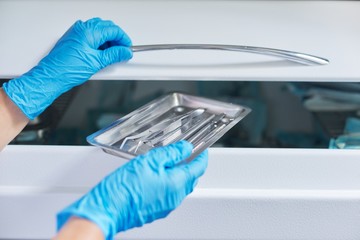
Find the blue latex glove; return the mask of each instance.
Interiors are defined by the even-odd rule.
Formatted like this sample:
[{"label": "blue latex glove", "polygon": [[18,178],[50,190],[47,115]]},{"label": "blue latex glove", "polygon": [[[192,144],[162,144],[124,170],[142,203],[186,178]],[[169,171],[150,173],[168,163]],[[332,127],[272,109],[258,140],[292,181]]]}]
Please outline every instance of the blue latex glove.
[{"label": "blue latex glove", "polygon": [[145,154],[135,158],[112,173],[104,179],[88,193],[79,200],[68,207],[58,214],[57,218],[59,230],[71,216],[75,216],[87,219],[95,223],[102,229],[105,239],[110,240],[117,233],[134,227],[138,227],[155,220],[166,216],[179,205],[186,196],[193,191],[198,179],[204,172],[207,166],[208,160],[207,150],[190,162],[186,164],[176,165],[189,157],[193,148],[191,143],[184,141],[163,147],[154,149]]},{"label": "blue latex glove", "polygon": [[3,89],[9,97],[22,111],[31,121],[47,108],[58,96],[74,87],[87,81],[90,77],[101,69],[113,63],[117,62],[126,61],[132,58],[132,52],[129,47],[131,45],[131,41],[124,31],[112,22],[94,18],[85,22],[77,21],[61,38],[47,56],[40,61],[38,65],[25,74],[4,84]]}]

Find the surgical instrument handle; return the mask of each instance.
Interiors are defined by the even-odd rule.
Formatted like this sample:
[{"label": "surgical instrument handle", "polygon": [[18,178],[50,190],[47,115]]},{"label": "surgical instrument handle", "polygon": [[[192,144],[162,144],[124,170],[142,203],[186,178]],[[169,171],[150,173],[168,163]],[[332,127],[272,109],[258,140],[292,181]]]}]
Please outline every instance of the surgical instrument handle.
[{"label": "surgical instrument handle", "polygon": [[245,52],[266,55],[274,56],[283,58],[290,61],[300,63],[306,65],[325,65],[329,64],[329,60],[316,56],[298,52],[290,51],[285,50],[251,46],[235,45],[230,45],[208,44],[158,44],[154,45],[142,45],[132,46],[131,48],[133,52],[153,51],[164,50],[176,50],[180,49],[203,50],[217,50],[230,51]]}]

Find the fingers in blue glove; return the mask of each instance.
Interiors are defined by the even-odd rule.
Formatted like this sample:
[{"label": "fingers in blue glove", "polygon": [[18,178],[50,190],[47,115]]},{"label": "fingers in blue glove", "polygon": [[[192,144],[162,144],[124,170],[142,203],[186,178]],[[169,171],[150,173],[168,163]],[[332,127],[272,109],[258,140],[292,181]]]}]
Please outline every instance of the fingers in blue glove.
[{"label": "fingers in blue glove", "polygon": [[208,165],[208,150],[205,150],[193,160],[190,163],[189,162],[187,167],[185,164],[184,168],[190,172],[191,172],[191,175],[195,177],[195,180],[193,182],[192,189],[188,191],[191,193],[197,184],[199,179],[205,172]]},{"label": "fingers in blue glove", "polygon": [[193,176],[193,178],[198,178],[202,176],[204,174],[208,164],[208,150],[205,150],[194,159],[188,163],[183,165],[179,166],[179,168],[185,171],[188,171],[191,176]]},{"label": "fingers in blue glove", "polygon": [[89,20],[85,22],[78,21],[76,24],[82,24],[84,25],[86,29],[92,29],[95,37],[93,42],[92,48],[97,49],[102,45],[107,42],[109,42],[113,44],[113,45],[130,47],[132,44],[131,40],[127,34],[118,26],[111,21],[107,20],[108,21],[105,21],[100,18],[95,18]]},{"label": "fingers in blue glove", "polygon": [[156,171],[165,167],[168,168],[172,167],[179,163],[183,161],[191,155],[193,147],[192,144],[186,141],[181,141],[176,143],[168,145],[168,146],[156,148],[141,156],[142,160],[143,159]]},{"label": "fingers in blue glove", "polygon": [[124,59],[131,59],[132,57],[132,51],[127,47],[118,46],[114,46],[112,47],[111,47],[102,51],[102,53],[100,53],[101,57],[101,62],[103,66],[107,66],[117,62],[128,61]]},{"label": "fingers in blue glove", "polygon": [[208,163],[208,151],[206,150],[203,152],[194,159],[191,161],[187,163],[179,165],[173,168],[168,170],[170,177],[175,178],[177,182],[183,182],[187,183],[184,186],[185,194],[187,195],[192,192],[196,185],[199,178],[199,177],[203,175],[207,167]]},{"label": "fingers in blue glove", "polygon": [[89,20],[83,23],[81,21],[76,24],[83,24],[87,29],[91,29],[94,37],[93,41],[89,41],[90,46],[94,49],[99,50],[99,61],[101,64],[101,68],[103,68],[114,63],[119,62],[126,61],[132,58],[133,55],[131,49],[129,48],[132,44],[131,40],[127,34],[118,26],[111,21],[107,20],[105,21],[100,18],[95,18]]}]

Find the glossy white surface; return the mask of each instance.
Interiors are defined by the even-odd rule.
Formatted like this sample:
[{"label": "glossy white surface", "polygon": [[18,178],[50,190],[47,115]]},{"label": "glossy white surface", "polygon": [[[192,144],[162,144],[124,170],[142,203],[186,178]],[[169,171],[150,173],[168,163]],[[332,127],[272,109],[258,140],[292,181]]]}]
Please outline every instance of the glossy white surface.
[{"label": "glossy white surface", "polygon": [[78,19],[85,20],[96,16],[112,20],[126,30],[133,40],[133,45],[150,44],[200,43],[245,45],[276,48],[307,53],[330,59],[330,64],[326,66],[304,66],[282,60],[278,58],[244,53],[187,50],[183,51],[167,51],[135,53],[133,58],[127,65],[117,64],[93,76],[93,79],[104,79],[201,80],[248,80],[281,81],[360,81],[359,54],[360,50],[360,14],[360,2],[356,1],[187,1],[158,1],[120,0],[67,1],[55,0],[48,1],[38,0],[0,0],[0,32],[2,33],[0,41],[0,78],[11,78],[22,74],[35,65],[49,50],[60,36]]},{"label": "glossy white surface", "polygon": [[[195,191],[186,199],[182,205],[167,218],[128,232],[119,234],[118,239],[337,239],[359,239],[360,205],[360,151],[293,149],[235,149],[211,148],[210,153],[209,167]],[[126,161],[104,153],[93,147],[46,146],[8,146],[0,155],[0,239],[12,238],[25,239],[49,239],[55,232],[55,217],[56,212],[80,196],[105,175]]]}]

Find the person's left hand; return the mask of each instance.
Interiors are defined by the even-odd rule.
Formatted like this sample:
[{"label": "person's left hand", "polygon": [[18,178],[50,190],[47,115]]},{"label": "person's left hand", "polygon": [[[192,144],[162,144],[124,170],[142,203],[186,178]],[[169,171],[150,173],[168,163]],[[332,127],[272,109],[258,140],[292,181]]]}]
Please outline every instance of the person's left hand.
[{"label": "person's left hand", "polygon": [[103,68],[116,62],[126,61],[132,58],[132,50],[129,48],[132,44],[130,39],[122,29],[111,21],[105,21],[99,18],[94,18],[85,22],[77,21],[61,38],[47,56],[40,61],[38,65],[25,74],[4,84],[3,88],[8,96],[22,111],[28,118],[32,120],[47,108],[58,96],[72,88],[85,82],[94,74]]}]

